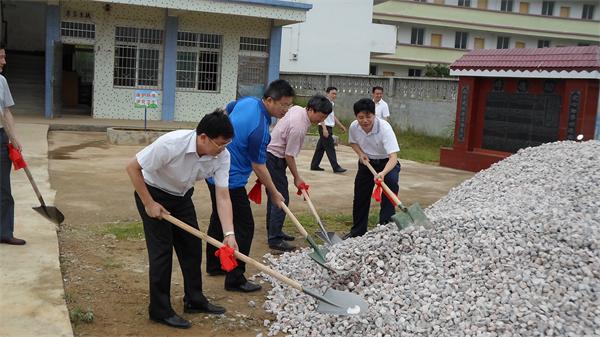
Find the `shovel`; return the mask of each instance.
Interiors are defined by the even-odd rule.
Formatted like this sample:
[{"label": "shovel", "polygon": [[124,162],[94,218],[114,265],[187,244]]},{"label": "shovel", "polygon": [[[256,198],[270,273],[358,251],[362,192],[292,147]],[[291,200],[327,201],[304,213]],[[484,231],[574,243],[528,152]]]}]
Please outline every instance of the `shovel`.
[{"label": "shovel", "polygon": [[307,232],[297,219],[285,204],[281,203],[281,207],[290,218],[297,228],[300,233],[314,250],[314,251],[308,254],[313,260],[323,267],[331,271],[337,271],[328,266],[325,257],[328,251],[327,249],[319,247],[311,236]]},{"label": "shovel", "polygon": [[[303,292],[310,296],[317,299],[318,302],[317,311],[321,313],[340,315],[350,315],[365,314],[368,310],[368,304],[358,295],[344,291],[340,291],[329,288],[321,295],[317,290],[303,287],[299,282],[295,281],[241,253],[236,250],[234,253],[236,257],[242,261],[255,267],[261,271],[298,290]],[[163,214],[162,217],[174,225],[197,237],[218,248],[223,247],[222,243],[170,215]]]},{"label": "shovel", "polygon": [[[400,209],[403,213],[397,213],[391,218],[397,226],[400,231],[412,225],[431,227],[431,223],[418,203],[416,203],[407,208],[402,203],[396,194],[382,181],[381,184],[384,190],[385,194],[392,203]],[[377,173],[370,163],[366,162],[365,164],[375,177]]]},{"label": "shovel", "polygon": [[8,145],[9,158],[13,163],[15,171],[23,168],[25,172],[27,177],[30,182],[39,201],[41,205],[38,207],[33,207],[33,209],[43,216],[55,223],[59,225],[64,221],[64,215],[55,207],[46,205],[40,192],[26,163],[21,154],[13,145],[14,144],[10,143]]},{"label": "shovel", "polygon": [[315,207],[310,198],[306,190],[300,189],[304,198],[307,202],[311,211],[315,217],[320,228],[320,231],[316,233],[322,240],[330,245],[333,245],[342,242],[342,240],[335,232],[331,232],[327,231],[318,214]]}]

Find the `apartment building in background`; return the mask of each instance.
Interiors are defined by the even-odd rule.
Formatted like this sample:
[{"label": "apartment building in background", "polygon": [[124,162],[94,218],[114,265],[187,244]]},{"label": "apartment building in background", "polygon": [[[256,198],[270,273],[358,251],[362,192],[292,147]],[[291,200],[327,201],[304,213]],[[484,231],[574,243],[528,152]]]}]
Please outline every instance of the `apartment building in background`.
[{"label": "apartment building in background", "polygon": [[373,10],[373,23],[395,25],[397,29],[397,42],[395,54],[372,53],[370,61],[370,74],[392,76],[425,76],[425,66],[439,64],[448,66],[469,50],[480,49],[537,48],[553,47],[599,45],[600,41],[600,2],[591,0],[554,1],[486,0],[392,0],[376,1]]}]

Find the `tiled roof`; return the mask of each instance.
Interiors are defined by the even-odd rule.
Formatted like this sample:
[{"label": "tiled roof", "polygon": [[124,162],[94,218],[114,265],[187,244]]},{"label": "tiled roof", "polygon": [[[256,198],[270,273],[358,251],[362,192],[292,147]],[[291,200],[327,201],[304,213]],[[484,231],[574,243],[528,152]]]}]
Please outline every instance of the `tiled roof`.
[{"label": "tiled roof", "polygon": [[515,49],[482,49],[474,50],[464,55],[453,63],[450,68],[452,70],[493,70],[516,71],[572,71],[579,72],[584,71],[589,72],[596,71],[600,71],[600,46],[583,46],[577,47],[539,48]]}]

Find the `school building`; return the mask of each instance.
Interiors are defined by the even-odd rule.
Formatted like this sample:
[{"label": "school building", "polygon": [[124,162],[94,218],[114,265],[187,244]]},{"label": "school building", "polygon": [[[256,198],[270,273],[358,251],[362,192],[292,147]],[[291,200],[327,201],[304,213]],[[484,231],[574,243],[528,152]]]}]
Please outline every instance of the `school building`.
[{"label": "school building", "polygon": [[304,21],[312,4],[281,0],[191,0],[185,1],[169,0],[41,1],[13,1],[1,0],[0,5],[0,35],[6,45],[7,63],[4,74],[8,81],[15,100],[14,114],[42,115],[48,118],[66,114],[85,115],[97,118],[126,119],[144,119],[144,108],[139,109],[140,98],[148,97],[158,106],[146,109],[149,120],[197,121],[203,115],[239,96],[261,94],[266,83],[279,77],[282,26]]}]

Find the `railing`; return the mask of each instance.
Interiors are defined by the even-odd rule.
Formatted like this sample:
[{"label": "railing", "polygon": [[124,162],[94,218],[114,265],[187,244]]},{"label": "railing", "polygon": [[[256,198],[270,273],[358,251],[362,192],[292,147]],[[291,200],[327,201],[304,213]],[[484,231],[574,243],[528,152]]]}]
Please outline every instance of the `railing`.
[{"label": "railing", "polygon": [[317,74],[285,73],[281,73],[280,78],[287,80],[300,96],[308,96],[318,93],[323,93],[328,86],[333,86],[337,88],[339,93],[351,95],[361,95],[366,97],[370,97],[371,91],[374,86],[379,86],[383,87],[386,97],[405,98],[424,101],[456,101],[458,83],[457,79],[437,78],[399,77],[337,75]]}]

